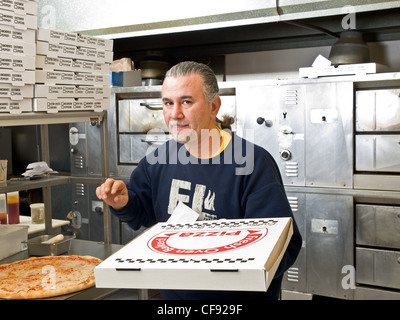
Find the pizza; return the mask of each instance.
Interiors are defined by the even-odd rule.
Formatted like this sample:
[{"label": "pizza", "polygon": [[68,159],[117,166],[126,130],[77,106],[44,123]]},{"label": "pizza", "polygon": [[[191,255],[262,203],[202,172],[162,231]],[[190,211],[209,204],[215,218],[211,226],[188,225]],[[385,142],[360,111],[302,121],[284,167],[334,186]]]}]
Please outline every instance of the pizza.
[{"label": "pizza", "polygon": [[71,256],[52,256],[34,257],[8,264],[0,265],[0,298],[7,299],[32,299],[52,297],[71,293],[85,289],[93,286],[95,282],[94,273],[94,268],[103,261],[90,256],[69,255]]}]

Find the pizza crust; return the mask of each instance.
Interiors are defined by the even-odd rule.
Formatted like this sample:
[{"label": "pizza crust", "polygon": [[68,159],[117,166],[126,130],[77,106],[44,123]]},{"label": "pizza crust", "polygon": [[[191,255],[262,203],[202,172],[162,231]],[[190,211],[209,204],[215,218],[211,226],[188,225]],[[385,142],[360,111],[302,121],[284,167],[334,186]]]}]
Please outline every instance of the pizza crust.
[{"label": "pizza crust", "polygon": [[0,298],[7,299],[30,299],[47,298],[72,293],[92,287],[95,283],[94,272],[94,268],[103,261],[102,260],[91,256],[84,256],[73,255],[69,256],[55,256],[35,257],[0,266]]}]

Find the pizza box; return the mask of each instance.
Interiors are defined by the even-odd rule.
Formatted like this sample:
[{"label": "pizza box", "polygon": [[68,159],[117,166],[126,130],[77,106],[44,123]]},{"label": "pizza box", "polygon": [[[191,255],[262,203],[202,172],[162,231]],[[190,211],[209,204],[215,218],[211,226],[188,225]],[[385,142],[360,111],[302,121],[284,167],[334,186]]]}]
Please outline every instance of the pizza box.
[{"label": "pizza box", "polygon": [[25,71],[15,71],[7,69],[0,69],[0,83],[4,83],[11,84],[14,86],[23,86],[29,84],[35,84],[35,71],[29,71],[31,70]]},{"label": "pizza box", "polygon": [[98,50],[109,51],[113,51],[113,40],[109,39],[105,39],[79,34],[80,33],[67,32],[39,27],[37,31],[37,40],[46,42],[54,44],[63,44],[76,46],[80,46],[97,49]]},{"label": "pizza box", "polygon": [[5,25],[13,27],[17,29],[23,30],[32,29],[36,29],[37,27],[37,16],[35,15],[22,15],[9,11],[0,9],[0,25]]},{"label": "pizza box", "polygon": [[0,112],[4,112],[16,114],[17,113],[28,112],[32,112],[32,99],[13,100],[8,98],[0,98]]},{"label": "pizza box", "polygon": [[113,59],[113,52],[109,51],[95,50],[97,49],[76,46],[56,44],[40,41],[36,41],[37,49],[37,54],[44,55],[55,58],[67,58],[87,60],[100,63],[111,63]]},{"label": "pizza box", "polygon": [[40,98],[54,99],[63,98],[86,98],[101,99],[105,99],[110,97],[111,88],[108,86],[85,86],[63,85],[41,85],[37,84],[39,85],[35,85],[35,97]]},{"label": "pizza box", "polygon": [[[23,56],[15,55],[11,53],[10,54],[6,54],[0,53],[0,69],[10,69],[14,71],[18,71],[35,70],[35,56]],[[0,52],[2,51],[0,48]]]},{"label": "pizza box", "polygon": [[1,1],[1,8],[4,10],[10,11],[19,14],[24,15],[28,14],[29,15],[36,15],[37,13],[37,4],[35,1],[15,0],[9,0],[5,1]]},{"label": "pizza box", "polygon": [[48,70],[55,71],[53,70],[62,71],[87,72],[97,74],[109,74],[109,64],[99,63],[94,62],[85,60],[74,59],[68,58],[54,58],[46,56],[40,55],[36,55],[36,69]]},{"label": "pizza box", "polygon": [[5,54],[21,56],[27,56],[25,55],[34,56],[36,55],[36,44],[34,43],[25,42],[17,41],[6,40],[2,40],[1,42],[0,49],[0,53]]},{"label": "pizza box", "polygon": [[17,87],[10,84],[0,84],[0,98],[8,98],[12,100],[21,100],[27,98],[33,98],[33,85],[28,85]]},{"label": "pizza box", "polygon": [[358,64],[351,64],[335,66],[317,67],[307,67],[299,68],[299,76],[306,78],[316,78],[326,76],[331,76],[354,75],[363,75],[372,73],[376,73],[376,67],[377,67],[376,63],[362,63]]},{"label": "pizza box", "polygon": [[167,222],[157,224],[146,231],[108,258],[95,268],[95,274],[96,288],[133,288],[166,289],[214,290],[267,291],[290,240],[293,230],[291,218],[265,218],[263,219],[239,219],[229,220],[199,221],[192,223],[183,223],[171,224]]},{"label": "pizza box", "polygon": [[5,40],[22,42],[35,43],[36,41],[36,35],[35,30],[30,29],[28,30],[20,30],[15,28],[11,26],[0,25],[0,38]]},{"label": "pizza box", "polygon": [[103,86],[110,85],[111,81],[111,77],[108,73],[107,75],[73,72],[63,71],[54,71],[40,70],[36,70],[35,75],[36,83],[40,85],[40,83],[49,85],[56,84],[82,85],[92,85]]},{"label": "pizza box", "polygon": [[63,98],[53,100],[45,98],[33,98],[33,111],[37,112],[44,111],[48,113],[56,113],[59,111],[101,111],[109,109],[110,105],[110,99],[87,99],[81,98],[77,99],[69,98],[61,99]]}]

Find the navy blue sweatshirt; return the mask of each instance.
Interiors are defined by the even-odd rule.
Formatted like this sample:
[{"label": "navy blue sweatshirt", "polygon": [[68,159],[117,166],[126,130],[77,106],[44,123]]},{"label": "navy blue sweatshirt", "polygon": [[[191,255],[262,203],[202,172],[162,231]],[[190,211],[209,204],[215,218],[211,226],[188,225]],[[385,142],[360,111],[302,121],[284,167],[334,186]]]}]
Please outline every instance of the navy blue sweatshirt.
[{"label": "navy blue sweatshirt", "polygon": [[[201,219],[235,219],[281,217],[293,217],[286,195],[278,167],[270,154],[264,149],[232,133],[232,138],[227,147],[219,155],[209,159],[199,159],[191,156],[184,146],[171,140],[164,144],[141,160],[137,167],[132,173],[128,184],[129,200],[128,204],[120,211],[111,210],[115,215],[124,220],[134,229],[167,221],[180,200],[200,214]],[[205,300],[210,299],[278,299],[283,273],[293,264],[300,250],[302,241],[297,225],[293,219],[293,228],[294,232],[286,252],[274,277],[267,292],[206,291],[186,290],[160,290],[165,299]]]}]

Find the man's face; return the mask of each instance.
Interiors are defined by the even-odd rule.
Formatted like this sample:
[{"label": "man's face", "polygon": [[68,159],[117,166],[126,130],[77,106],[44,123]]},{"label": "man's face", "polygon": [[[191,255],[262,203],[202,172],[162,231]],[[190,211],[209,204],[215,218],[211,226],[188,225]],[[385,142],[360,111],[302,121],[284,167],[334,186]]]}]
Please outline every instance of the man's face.
[{"label": "man's face", "polygon": [[162,94],[164,117],[166,123],[175,140],[181,143],[186,143],[190,141],[193,144],[201,141],[201,130],[206,129],[210,130],[215,128],[215,121],[220,105],[220,97],[216,98],[212,103],[208,103],[204,95],[203,85],[203,81],[200,75],[194,73],[186,76],[172,77],[167,77],[164,81],[162,89]]}]

